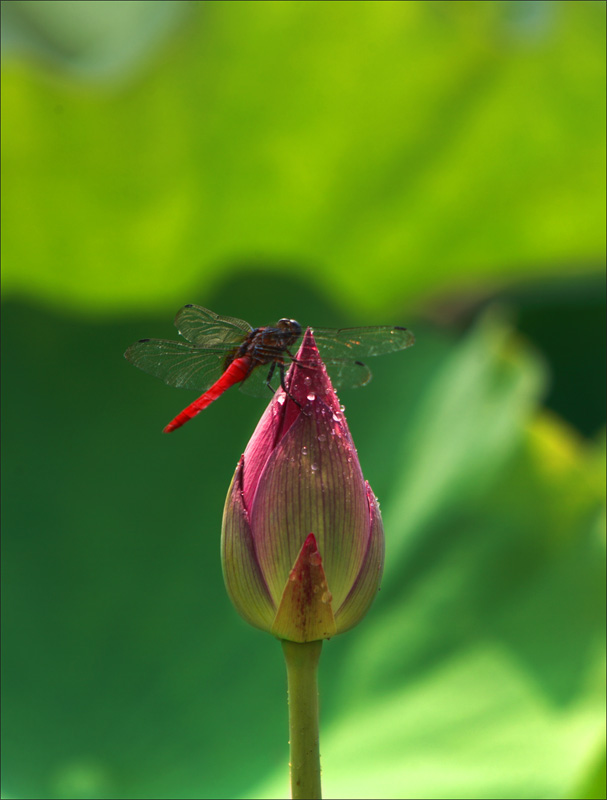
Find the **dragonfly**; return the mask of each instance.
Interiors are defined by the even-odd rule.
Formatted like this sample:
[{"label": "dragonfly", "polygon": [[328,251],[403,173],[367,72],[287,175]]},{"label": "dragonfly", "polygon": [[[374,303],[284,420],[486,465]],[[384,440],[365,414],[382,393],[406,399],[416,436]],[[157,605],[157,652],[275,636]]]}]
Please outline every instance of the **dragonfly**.
[{"label": "dragonfly", "polygon": [[[285,366],[295,360],[293,351],[304,330],[296,320],[283,318],[274,325],[254,328],[246,321],[228,316],[223,316],[201,306],[188,304],[177,313],[174,323],[184,342],[160,339],[141,339],[127,349],[124,355],[128,361],[146,373],[162,379],[169,386],[197,390],[203,393],[182,411],[162,431],[169,433],[179,428],[206,408],[232,386],[239,383],[244,392],[257,396],[275,391],[272,382],[277,372],[281,388],[290,396],[285,381]],[[328,369],[334,388],[364,386],[371,378],[371,370],[359,359],[402,350],[414,344],[414,334],[406,328],[397,326],[374,326],[336,329],[313,328],[314,337],[322,359]],[[264,365],[269,367],[268,371],[261,369]]]}]

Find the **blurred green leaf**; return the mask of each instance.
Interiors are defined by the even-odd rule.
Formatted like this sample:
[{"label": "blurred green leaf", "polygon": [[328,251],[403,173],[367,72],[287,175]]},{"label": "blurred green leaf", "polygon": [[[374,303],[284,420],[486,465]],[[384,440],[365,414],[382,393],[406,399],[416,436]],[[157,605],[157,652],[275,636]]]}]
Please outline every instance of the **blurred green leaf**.
[{"label": "blurred green leaf", "polygon": [[3,140],[3,287],[6,295],[33,297],[86,312],[174,305],[203,296],[230,270],[260,262],[281,273],[289,262],[347,307],[367,315],[446,290],[490,287],[535,274],[597,269],[604,253],[604,2],[356,3],[191,3],[187,25],[157,52],[156,62],[142,75],[125,71],[122,83],[101,86],[67,78],[61,71],[13,57],[4,64],[2,74]]}]

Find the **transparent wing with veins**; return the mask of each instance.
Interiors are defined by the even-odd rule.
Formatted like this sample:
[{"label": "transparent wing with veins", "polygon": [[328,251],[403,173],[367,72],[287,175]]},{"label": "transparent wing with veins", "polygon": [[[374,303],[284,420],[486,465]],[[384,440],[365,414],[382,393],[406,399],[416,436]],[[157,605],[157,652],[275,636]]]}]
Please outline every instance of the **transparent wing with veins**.
[{"label": "transparent wing with veins", "polygon": [[125,353],[127,360],[143,371],[162,380],[169,386],[206,391],[223,373],[226,356],[233,351],[235,345],[227,345],[210,348],[202,348],[191,344],[157,339],[144,339],[130,346]]},{"label": "transparent wing with veins", "polygon": [[175,325],[188,343],[157,339],[143,339],[128,348],[124,355],[130,362],[143,371],[161,379],[168,385],[180,388],[195,389],[202,392],[209,388],[223,373],[226,357],[239,346],[252,329],[247,322],[231,317],[223,317],[201,306],[187,305],[178,312],[175,319]]},{"label": "transparent wing with veins", "polygon": [[335,388],[363,386],[369,382],[372,376],[370,369],[361,359],[398,351],[413,345],[415,341],[414,335],[405,328],[394,326],[372,326],[352,328],[334,329],[313,328],[314,336],[322,359],[326,365]]},{"label": "transparent wing with veins", "polygon": [[219,315],[203,307],[191,304],[183,307],[177,314],[174,321],[175,326],[183,337],[195,345],[206,348],[230,344],[234,347],[241,343],[248,334],[253,330],[250,324],[241,319]]}]

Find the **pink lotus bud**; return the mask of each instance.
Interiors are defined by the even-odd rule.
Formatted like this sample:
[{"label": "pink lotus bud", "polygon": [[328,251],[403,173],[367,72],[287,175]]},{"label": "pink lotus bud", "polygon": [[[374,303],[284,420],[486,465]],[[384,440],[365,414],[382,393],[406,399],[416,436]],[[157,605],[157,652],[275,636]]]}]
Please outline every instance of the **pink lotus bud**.
[{"label": "pink lotus bud", "polygon": [[378,505],[368,483],[364,480],[355,448],[340,405],[320,357],[312,333],[308,330],[285,380],[289,395],[279,388],[262,417],[238,465],[226,502],[222,531],[222,564],[227,591],[238,612],[251,624],[284,639],[300,642],[329,638],[356,625],[367,612],[378,589],[384,562],[384,533]]}]

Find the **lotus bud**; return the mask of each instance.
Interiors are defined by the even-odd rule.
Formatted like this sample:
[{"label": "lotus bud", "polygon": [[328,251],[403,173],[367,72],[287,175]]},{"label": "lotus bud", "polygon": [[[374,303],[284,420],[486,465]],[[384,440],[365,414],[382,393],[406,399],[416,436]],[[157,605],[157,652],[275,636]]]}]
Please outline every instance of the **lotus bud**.
[{"label": "lotus bud", "polygon": [[281,387],[274,395],[239,462],[227,497],[222,528],[222,565],[227,591],[236,609],[247,622],[284,640],[307,642],[329,638],[356,625],[367,612],[380,585],[384,559],[384,535],[378,504],[368,483],[364,480],[354,444],[338,399],[317,350],[312,333],[308,330],[285,379],[286,392]]}]

